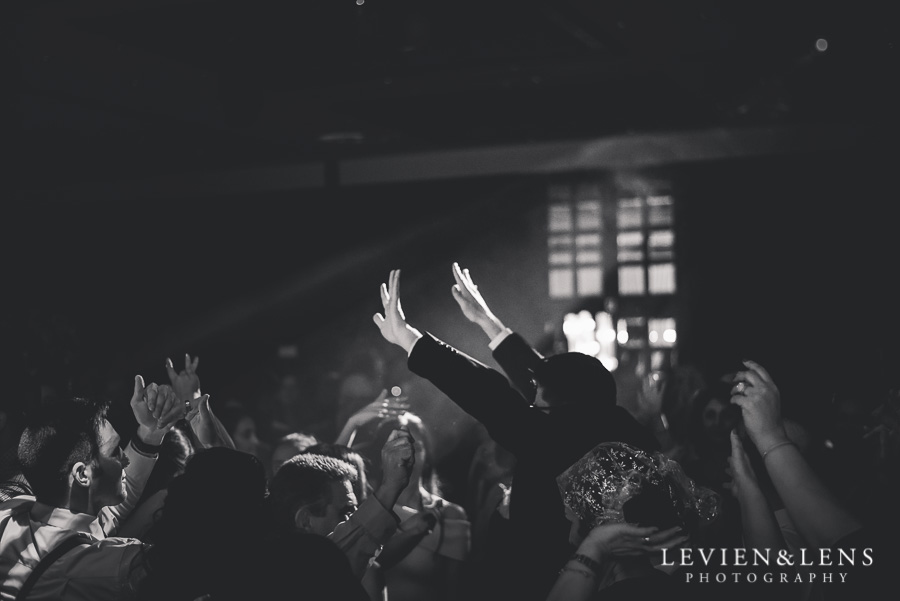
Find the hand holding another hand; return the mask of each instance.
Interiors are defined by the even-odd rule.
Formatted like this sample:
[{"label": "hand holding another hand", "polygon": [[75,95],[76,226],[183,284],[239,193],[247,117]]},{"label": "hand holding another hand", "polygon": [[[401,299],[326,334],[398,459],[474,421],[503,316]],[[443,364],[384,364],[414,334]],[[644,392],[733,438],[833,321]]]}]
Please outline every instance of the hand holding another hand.
[{"label": "hand holding another hand", "polygon": [[130,403],[134,415],[138,423],[138,436],[143,442],[153,445],[159,445],[165,435],[184,414],[184,404],[177,396],[170,386],[152,383],[145,387],[143,378],[139,375],[135,377],[134,391]]}]

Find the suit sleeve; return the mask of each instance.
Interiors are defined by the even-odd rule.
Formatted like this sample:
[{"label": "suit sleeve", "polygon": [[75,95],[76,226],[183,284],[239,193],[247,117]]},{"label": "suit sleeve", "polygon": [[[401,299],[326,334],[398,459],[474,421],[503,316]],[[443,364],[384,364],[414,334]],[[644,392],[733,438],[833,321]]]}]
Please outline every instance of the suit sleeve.
[{"label": "suit sleeve", "polygon": [[417,342],[409,356],[408,365],[411,371],[428,380],[444,393],[461,408],[484,425],[493,439],[507,450],[515,454],[540,439],[547,429],[546,416],[530,406],[520,393],[512,387],[504,375],[441,341],[427,333]]},{"label": "suit sleeve", "polygon": [[533,373],[537,366],[544,358],[518,334],[513,332],[506,336],[493,351],[492,356],[498,363],[514,386],[530,404],[535,398],[536,390],[532,382]]}]

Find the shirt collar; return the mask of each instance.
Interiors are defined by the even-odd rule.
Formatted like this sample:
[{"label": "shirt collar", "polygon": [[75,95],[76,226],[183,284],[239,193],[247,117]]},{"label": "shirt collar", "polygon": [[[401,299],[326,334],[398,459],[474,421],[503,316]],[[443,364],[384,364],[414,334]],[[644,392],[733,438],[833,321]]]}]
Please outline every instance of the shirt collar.
[{"label": "shirt collar", "polygon": [[97,536],[99,525],[95,525],[98,517],[87,514],[72,512],[65,508],[55,507],[39,502],[35,502],[31,512],[32,517],[35,521],[57,528],[85,533],[97,538],[103,538],[103,536]]}]

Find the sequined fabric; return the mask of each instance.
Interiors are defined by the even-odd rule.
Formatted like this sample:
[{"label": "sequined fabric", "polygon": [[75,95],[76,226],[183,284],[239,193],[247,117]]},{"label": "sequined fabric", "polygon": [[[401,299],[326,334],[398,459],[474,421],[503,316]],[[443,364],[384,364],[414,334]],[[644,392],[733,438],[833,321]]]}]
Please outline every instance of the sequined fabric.
[{"label": "sequined fabric", "polygon": [[664,491],[679,518],[685,523],[709,523],[719,514],[720,496],[713,491],[696,485],[684,472],[680,464],[660,453],[650,454],[620,442],[608,442],[599,444],[559,476],[557,481],[564,503],[580,520],[582,524],[591,527],[606,523],[625,521],[623,510],[625,503],[643,489],[653,486]]}]

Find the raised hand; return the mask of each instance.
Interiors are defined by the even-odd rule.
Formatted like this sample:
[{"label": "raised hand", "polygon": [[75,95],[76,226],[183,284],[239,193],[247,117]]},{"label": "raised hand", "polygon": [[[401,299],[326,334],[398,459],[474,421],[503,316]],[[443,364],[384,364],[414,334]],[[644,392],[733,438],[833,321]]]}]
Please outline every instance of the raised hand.
[{"label": "raised hand", "polygon": [[382,335],[387,341],[399,346],[409,353],[415,343],[422,335],[417,329],[407,324],[400,302],[399,293],[399,284],[400,270],[391,270],[388,284],[382,283],[380,289],[382,303],[384,310],[384,315],[376,313],[373,318]]},{"label": "raised hand", "polygon": [[380,413],[385,406],[388,393],[387,389],[382,389],[379,395],[370,403],[351,415],[342,427],[341,431],[335,439],[335,443],[347,445],[354,431],[359,427],[378,417]]},{"label": "raised hand", "polygon": [[660,416],[662,412],[663,401],[667,384],[667,380],[662,372],[654,371],[641,378],[641,390],[637,397],[637,403],[635,409],[635,417],[644,424]]},{"label": "raised hand", "polygon": [[[166,370],[172,387],[179,399],[183,401],[189,401],[197,399],[201,396],[200,389],[200,381],[196,371],[199,361],[199,357],[195,356],[192,361],[190,355],[185,353],[185,369],[180,372],[176,371],[170,358],[166,358]],[[192,408],[195,408],[196,404],[192,403]]]},{"label": "raised hand", "polygon": [[731,402],[741,406],[744,426],[752,442],[763,455],[775,445],[789,441],[781,414],[780,392],[768,372],[758,364],[749,360],[743,362],[747,369],[738,372],[734,375]]},{"label": "raised hand", "polygon": [[235,445],[226,429],[214,415],[209,405],[209,395],[204,393],[196,402],[196,407],[189,411],[185,418],[189,422],[197,444],[204,449],[216,446],[221,446],[234,449]]},{"label": "raised hand", "polygon": [[386,507],[392,507],[397,497],[409,483],[415,461],[414,440],[410,433],[404,428],[392,432],[381,451],[382,469],[383,473],[379,491],[394,497]]},{"label": "raised hand", "polygon": [[134,391],[130,403],[133,412],[138,424],[138,435],[143,442],[153,445],[160,445],[163,438],[176,422],[184,416],[184,404],[176,395],[170,386],[152,383],[145,387],[143,377],[139,375],[135,377]]},{"label": "raised hand", "polygon": [[472,279],[468,269],[461,269],[458,263],[454,262],[452,266],[452,272],[456,283],[451,289],[452,294],[466,318],[482,328],[488,336],[492,338],[501,332],[505,327],[502,323],[491,311]]}]

